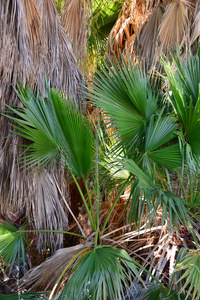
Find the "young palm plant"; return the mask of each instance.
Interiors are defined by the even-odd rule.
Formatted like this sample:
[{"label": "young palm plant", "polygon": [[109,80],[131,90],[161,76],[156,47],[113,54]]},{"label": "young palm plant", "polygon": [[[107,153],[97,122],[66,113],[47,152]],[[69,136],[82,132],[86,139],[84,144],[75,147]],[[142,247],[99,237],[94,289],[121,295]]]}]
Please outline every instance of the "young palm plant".
[{"label": "young palm plant", "polygon": [[[8,117],[15,122],[16,133],[26,139],[32,142],[26,149],[23,159],[25,159],[27,168],[35,169],[39,173],[43,170],[47,169],[59,159],[69,171],[79,191],[90,221],[93,233],[88,237],[82,228],[79,237],[83,242],[79,245],[58,250],[53,257],[28,273],[25,277],[22,283],[22,287],[31,285],[33,289],[50,290],[50,300],[57,293],[62,282],[68,280],[62,292],[58,295],[58,299],[76,299],[80,297],[83,299],[125,299],[125,292],[129,287],[134,278],[140,279],[137,268],[137,264],[128,254],[125,250],[112,247],[104,243],[102,236],[115,205],[119,199],[124,188],[125,184],[119,189],[118,195],[102,226],[99,221],[100,213],[99,214],[101,196],[98,175],[98,147],[95,148],[95,139],[87,119],[82,108],[73,99],[65,98],[61,92],[47,88],[45,99],[40,93],[38,97],[28,89],[26,90],[19,86],[17,94],[22,102],[24,107],[18,110],[11,107],[8,108],[15,114]],[[94,184],[95,200],[92,199],[89,187],[89,177],[94,167],[96,175]],[[87,192],[86,197],[83,193],[78,182],[77,178],[82,178]],[[27,232],[25,231],[17,231],[18,236]],[[4,247],[1,253],[2,254],[6,251]],[[67,232],[58,231],[62,234]]]}]

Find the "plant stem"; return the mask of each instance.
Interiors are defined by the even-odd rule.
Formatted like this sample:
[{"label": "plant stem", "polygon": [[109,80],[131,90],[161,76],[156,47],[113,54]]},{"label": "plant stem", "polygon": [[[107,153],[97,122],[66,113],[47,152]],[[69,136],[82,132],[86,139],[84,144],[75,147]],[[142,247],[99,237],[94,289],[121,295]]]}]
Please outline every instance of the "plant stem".
[{"label": "plant stem", "polygon": [[73,213],[69,205],[65,199],[56,180],[55,176],[54,175],[54,179],[59,192],[63,200],[63,201],[65,204],[67,208],[71,214],[75,221],[78,227],[81,232],[81,233],[85,238],[86,236],[86,235],[83,229]]},{"label": "plant stem", "polygon": [[61,156],[64,160],[69,170],[76,185],[78,189],[84,204],[88,214],[92,227],[93,231],[97,230],[95,229],[96,227],[91,214],[85,198],[78,182],[74,174],[67,161],[65,156],[60,147],[59,148],[61,155]]},{"label": "plant stem", "polygon": [[74,174],[73,173],[72,171],[71,174],[76,185],[78,189],[80,194],[83,201],[89,217],[92,227],[93,231],[97,230],[96,229],[96,226],[94,222],[88,206],[82,191],[78,182]]},{"label": "plant stem", "polygon": [[127,183],[127,179],[120,189],[118,194],[109,212],[102,228],[102,232],[103,232],[105,228],[112,213],[118,201],[119,200],[123,190],[124,190],[125,187]]},{"label": "plant stem", "polygon": [[95,181],[96,190],[95,188],[96,192],[96,196],[95,194],[96,198],[96,225],[99,232],[99,213],[100,207],[99,190],[99,164],[98,166],[99,160],[99,149],[98,140],[97,127],[96,130],[96,158],[95,171],[96,183]]},{"label": "plant stem", "polygon": [[88,186],[87,180],[84,180],[85,185],[87,193],[90,206],[92,216],[95,227],[95,231],[97,226],[97,224],[96,226],[95,219],[93,208],[90,194]]}]

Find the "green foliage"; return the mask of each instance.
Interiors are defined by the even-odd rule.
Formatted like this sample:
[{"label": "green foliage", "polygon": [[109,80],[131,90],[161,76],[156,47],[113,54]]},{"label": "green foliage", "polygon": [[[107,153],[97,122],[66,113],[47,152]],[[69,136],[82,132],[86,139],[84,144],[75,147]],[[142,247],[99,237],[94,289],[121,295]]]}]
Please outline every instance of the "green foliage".
[{"label": "green foliage", "polygon": [[142,299],[151,300],[185,300],[185,296],[184,294],[180,294],[178,293],[180,292],[171,290],[163,285],[158,283],[153,283],[149,285],[147,285],[147,290],[143,293],[142,293],[141,297],[138,298],[138,300]]},{"label": "green foliage", "polygon": [[[160,94],[154,84],[140,67],[133,68],[130,62],[126,64],[122,57],[122,65],[118,62],[117,68],[111,61],[112,67],[105,63],[105,67],[100,66],[100,71],[96,70],[88,91],[94,104],[104,111],[106,115],[106,123],[104,127],[99,124],[94,126],[96,137],[96,149],[92,132],[90,125],[79,105],[72,99],[65,98],[59,91],[46,91],[47,98],[43,98],[40,94],[36,97],[29,89],[25,90],[20,86],[18,95],[24,106],[19,110],[10,108],[17,117],[9,117],[16,122],[17,133],[32,142],[26,149],[25,156],[28,167],[44,167],[61,158],[70,171],[81,195],[94,231],[90,238],[94,237],[93,244],[86,249],[83,255],[79,253],[71,259],[70,264],[64,270],[52,291],[52,295],[65,273],[68,277],[65,287],[56,299],[110,299],[122,299],[134,279],[141,280],[136,267],[137,263],[132,261],[125,250],[101,245],[101,238],[110,217],[125,187],[130,184],[131,190],[126,209],[129,207],[128,218],[129,223],[135,222],[140,230],[141,221],[146,215],[146,225],[152,226],[155,221],[158,209],[162,209],[161,225],[167,222],[171,232],[177,231],[181,225],[191,229],[199,218],[199,196],[196,192],[199,186],[199,177],[193,174],[198,174],[200,145],[199,140],[200,133],[199,96],[193,88],[191,79],[186,80],[188,84],[183,84],[184,71],[175,73],[167,63],[163,63],[169,80],[171,91],[166,99],[160,99]],[[182,292],[187,291],[187,297],[193,292],[193,298],[200,297],[199,282],[199,251],[191,252],[177,267],[177,272],[184,271],[178,278],[178,283],[184,281]],[[148,285],[145,293],[146,299],[184,299],[185,296],[157,282],[156,284]],[[111,186],[118,189],[118,193],[104,221],[103,225],[99,224],[99,206],[105,190]],[[82,192],[75,176],[82,177],[86,187],[88,202]],[[93,181],[95,200],[93,205],[87,181],[89,176]],[[188,192],[181,177],[190,178],[189,185],[195,184],[195,190]],[[177,191],[172,186],[171,181],[177,181],[182,190],[181,198],[177,195]],[[193,69],[189,64],[189,71],[184,73],[188,79]],[[184,175],[187,169],[192,170],[188,176]],[[109,136],[106,132],[107,128],[113,133]],[[92,154],[96,150],[96,159]],[[195,76],[194,85],[198,81]],[[99,175],[99,170],[105,173]],[[105,180],[99,181],[103,176]]]},{"label": "green foliage", "polygon": [[26,262],[25,245],[27,242],[24,232],[20,232],[24,229],[24,226],[22,226],[18,229],[14,226],[11,224],[7,222],[3,222],[1,223],[0,224],[0,256],[2,260],[1,265],[5,270],[9,269],[8,276],[11,272],[15,261],[17,262],[19,267],[20,262],[20,258],[22,257],[23,265],[25,271]]},{"label": "green foliage", "polygon": [[200,251],[198,250],[190,250],[188,254],[182,260],[182,261],[177,264],[176,269],[175,271],[178,272],[183,271],[183,273],[181,277],[180,277],[178,281],[184,282],[182,289],[182,291],[186,291],[187,295],[185,299],[189,299],[188,298],[192,292],[192,300],[195,299],[199,299],[200,295]]},{"label": "green foliage", "polygon": [[27,164],[32,167],[43,167],[61,157],[64,159],[69,169],[73,171],[75,175],[86,179],[91,169],[93,155],[92,151],[93,147],[93,136],[87,120],[82,114],[82,111],[78,104],[72,99],[65,98],[60,92],[53,90],[51,92],[47,90],[47,98],[43,98],[40,94],[38,98],[28,89],[24,91],[23,87],[18,87],[19,89],[18,95],[24,106],[20,111],[10,107],[10,110],[16,114],[18,118],[9,117],[18,124],[13,127],[20,130],[17,133],[33,143],[29,146],[27,146],[28,152],[25,156]]},{"label": "green foliage", "polygon": [[16,294],[6,295],[0,294],[0,300],[47,300],[47,298],[42,295],[44,295],[47,293],[19,293],[21,294]]},{"label": "green foliage", "polygon": [[89,19],[91,26],[88,38],[88,47],[89,53],[93,62],[92,64],[96,64],[97,61],[102,62],[105,53],[107,40],[109,34],[114,25],[117,20],[118,16],[124,2],[123,0],[92,0],[92,11],[91,15]]},{"label": "green foliage", "polygon": [[170,89],[172,93],[169,93],[169,98],[172,105],[180,123],[181,128],[184,142],[186,149],[190,148],[189,152],[198,162],[200,157],[200,141],[198,137],[200,136],[200,112],[199,103],[200,99],[199,88],[200,78],[199,80],[200,68],[200,59],[199,53],[194,56],[192,54],[188,57],[186,63],[179,56],[177,60],[174,56],[173,61],[178,71],[174,72],[169,61],[164,61],[162,62],[167,75],[167,80],[169,80]]},{"label": "green foliage", "polygon": [[85,300],[88,299],[100,300],[113,299],[124,299],[125,291],[129,290],[130,284],[135,276],[140,279],[139,274],[133,260],[130,257],[125,250],[115,248],[106,246],[99,246],[87,254],[80,260],[72,272],[76,271],[68,281],[60,295],[56,299],[62,300],[69,299],[74,300],[78,298]]}]

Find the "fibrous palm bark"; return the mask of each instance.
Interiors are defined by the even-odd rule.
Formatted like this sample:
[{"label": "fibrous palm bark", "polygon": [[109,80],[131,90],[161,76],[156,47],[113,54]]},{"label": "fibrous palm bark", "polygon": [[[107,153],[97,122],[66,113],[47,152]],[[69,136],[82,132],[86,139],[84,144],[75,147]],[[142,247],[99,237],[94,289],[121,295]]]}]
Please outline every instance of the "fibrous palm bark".
[{"label": "fibrous palm bark", "polygon": [[[53,0],[36,1],[32,0],[1,0],[0,6],[0,112],[4,112],[7,105],[16,107],[19,103],[18,98],[13,88],[21,81],[24,87],[28,82],[33,89],[35,87],[43,93],[45,92],[44,77],[48,78],[51,87],[61,89],[67,94],[74,98],[80,97],[79,94],[80,84],[83,80],[82,75],[76,64],[71,45],[59,20],[55,4]],[[8,119],[1,115],[0,118],[0,130],[1,134],[0,141],[0,207],[1,213],[12,211],[26,210],[26,215],[31,219],[33,218],[36,229],[56,229],[61,230],[67,227],[68,223],[67,214],[62,207],[54,180],[53,175],[55,172],[55,179],[59,184],[63,195],[67,197],[68,195],[67,183],[63,180],[65,171],[61,166],[57,167],[57,172],[52,168],[48,169],[45,176],[38,175],[34,172],[30,174],[30,170],[20,169],[20,158],[21,152],[17,144],[24,144],[23,140],[15,135],[11,136],[9,132],[12,128]],[[58,246],[62,244],[62,235],[57,236],[50,234],[47,238],[53,246]],[[40,239],[38,245],[41,246],[43,239]]]}]

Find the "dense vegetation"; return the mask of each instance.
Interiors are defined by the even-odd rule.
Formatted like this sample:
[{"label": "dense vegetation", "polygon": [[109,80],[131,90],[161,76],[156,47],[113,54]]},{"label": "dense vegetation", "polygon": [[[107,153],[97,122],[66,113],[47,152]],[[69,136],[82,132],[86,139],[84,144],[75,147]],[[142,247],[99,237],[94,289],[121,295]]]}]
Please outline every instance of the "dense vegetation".
[{"label": "dense vegetation", "polygon": [[[56,74],[47,69],[50,80],[46,77],[38,89],[28,80],[21,84],[15,83],[13,99],[17,99],[18,107],[13,103],[4,101],[8,104],[2,114],[2,119],[11,122],[10,131],[14,137],[20,137],[23,145],[18,145],[22,167],[28,173],[35,174],[38,181],[42,182],[39,196],[26,203],[27,208],[31,206],[30,212],[34,216],[24,216],[17,222],[7,222],[4,209],[3,219],[0,225],[0,249],[2,282],[7,278],[14,277],[14,289],[10,299],[88,299],[101,300],[128,299],[132,297],[139,299],[200,299],[199,205],[200,201],[200,94],[199,90],[200,76],[200,53],[198,46],[194,47],[188,43],[179,50],[167,52],[167,57],[161,56],[156,64],[160,72],[145,72],[144,65],[127,53],[106,61],[102,59],[87,81],[84,89],[78,89],[83,85],[82,74],[77,69],[71,48],[66,46],[68,58],[68,67],[74,70],[79,81],[67,87],[67,82],[73,79],[74,71],[68,73],[68,81],[63,79],[67,89],[63,88],[59,80],[60,68],[56,68]],[[71,207],[63,188],[70,183],[75,186],[79,193],[79,212],[74,205],[71,197]],[[38,250],[50,257],[31,269],[31,247],[36,251],[37,242]],[[176,1],[181,9],[190,7],[189,1]],[[56,13],[58,27],[67,46],[68,39],[63,32]],[[65,8],[65,1],[56,1],[59,13]],[[48,55],[49,62],[63,61],[61,46],[58,61]],[[96,46],[89,35],[87,39],[91,55],[90,45]],[[65,211],[69,212],[70,227],[63,220],[67,217]],[[44,29],[42,38],[46,38],[45,32],[48,28],[47,23],[42,23]],[[75,47],[74,33],[71,37],[74,52],[79,51]],[[45,192],[50,200],[46,206],[43,201]],[[101,18],[107,1],[102,1]],[[57,51],[47,37],[56,57]],[[79,66],[84,56],[78,56]],[[121,2],[117,1],[112,4],[119,7]],[[63,236],[67,247],[63,247],[62,242]],[[103,37],[99,31],[99,44]],[[94,4],[94,11],[101,7]],[[0,295],[4,299],[9,299],[7,295]],[[108,29],[107,24],[102,20],[102,24]],[[37,258],[41,259],[42,255],[37,253]],[[93,25],[101,23],[93,20]],[[80,5],[86,2],[80,1]]]}]

